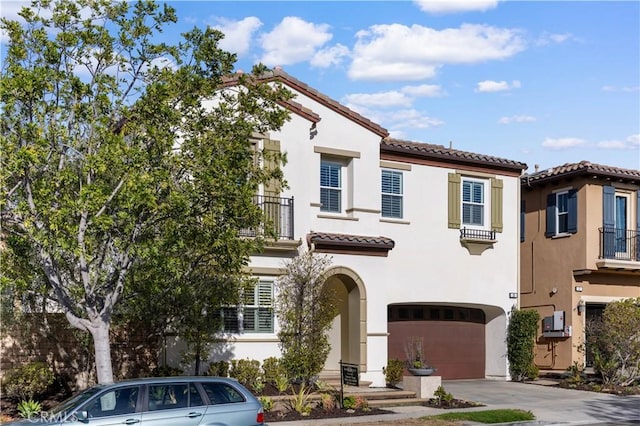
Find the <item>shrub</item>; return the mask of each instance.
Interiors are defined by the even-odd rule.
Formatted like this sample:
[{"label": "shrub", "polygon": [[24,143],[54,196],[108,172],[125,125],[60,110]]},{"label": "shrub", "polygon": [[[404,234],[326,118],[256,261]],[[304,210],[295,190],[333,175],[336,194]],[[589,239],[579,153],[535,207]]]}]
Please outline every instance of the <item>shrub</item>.
[{"label": "shrub", "polygon": [[151,371],[151,377],[166,377],[179,376],[183,374],[183,370],[179,368],[175,367],[168,366],[159,366],[155,368]]},{"label": "shrub", "polygon": [[228,377],[229,375],[229,362],[222,360],[221,361],[211,362],[205,374],[209,376]]},{"label": "shrub", "polygon": [[280,376],[276,377],[274,385],[276,386],[277,390],[281,393],[285,392],[288,389],[289,385],[289,380],[285,373],[283,372]]},{"label": "shrub", "polygon": [[242,384],[253,391],[262,384],[262,380],[260,372],[260,362],[256,360],[244,359],[232,360],[231,363],[230,377],[235,378]]},{"label": "shrub", "polygon": [[640,298],[633,298],[610,303],[606,306],[601,319],[594,320],[587,323],[586,334],[586,342],[587,350],[592,354],[594,362],[594,369],[600,374],[605,385],[629,386],[640,379]]},{"label": "shrub", "polygon": [[369,411],[369,403],[365,396],[359,395],[355,397],[355,408],[364,411]]},{"label": "shrub", "polygon": [[275,357],[269,357],[264,360],[262,366],[263,378],[266,383],[270,383],[275,385],[276,382],[279,377],[285,375],[284,370],[279,359]]},{"label": "shrub", "polygon": [[434,395],[438,401],[438,404],[442,404],[442,402],[451,402],[454,398],[452,394],[447,392],[446,391],[445,389],[441,384],[434,393]]},{"label": "shrub", "polygon": [[511,313],[508,329],[507,340],[507,351],[510,374],[513,381],[523,381],[533,372],[535,340],[539,323],[540,317],[538,312],[534,310],[521,310],[513,309]]},{"label": "shrub", "polygon": [[309,415],[312,409],[311,404],[311,398],[312,388],[301,385],[298,392],[293,391],[292,398],[288,402],[289,408],[299,413],[300,415],[305,416]]},{"label": "shrub", "polygon": [[17,409],[20,416],[27,419],[31,420],[35,416],[41,412],[42,408],[40,403],[33,400],[34,399],[25,400],[21,401],[17,404]]},{"label": "shrub", "polygon": [[385,381],[388,387],[394,387],[402,381],[404,370],[404,362],[398,359],[389,359],[386,367],[383,367],[382,371],[385,375]]},{"label": "shrub", "polygon": [[337,407],[336,406],[336,401],[337,403],[335,396],[329,393],[322,393],[320,396],[320,405],[323,410],[327,410],[328,411],[332,410]]},{"label": "shrub", "polygon": [[355,409],[356,407],[356,401],[354,396],[348,396],[343,398],[342,405],[344,409]]},{"label": "shrub", "polygon": [[261,396],[258,398],[263,407],[264,411],[267,412],[272,410],[274,404],[272,399],[268,397],[264,396]]},{"label": "shrub", "polygon": [[9,397],[17,398],[23,400],[32,399],[37,395],[43,394],[55,381],[55,377],[52,371],[43,362],[32,362],[11,371],[6,375],[3,381],[4,390]]}]

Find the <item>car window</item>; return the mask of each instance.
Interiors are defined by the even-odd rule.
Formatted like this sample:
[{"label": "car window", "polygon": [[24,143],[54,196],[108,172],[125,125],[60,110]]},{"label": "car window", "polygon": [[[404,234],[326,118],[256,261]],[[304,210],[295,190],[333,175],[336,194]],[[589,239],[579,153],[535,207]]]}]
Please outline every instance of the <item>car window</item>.
[{"label": "car window", "polygon": [[117,389],[103,393],[93,400],[89,402],[85,410],[88,411],[89,417],[95,418],[116,415],[132,414],[136,412],[139,389],[136,385],[136,387],[126,387]]},{"label": "car window", "polygon": [[204,405],[202,398],[194,384],[184,384],[163,384],[151,385],[149,388],[149,411],[165,410],[200,406]]},{"label": "car window", "polygon": [[235,403],[244,402],[245,400],[242,394],[232,386],[225,383],[202,382],[201,384],[209,398],[211,404],[218,404]]}]

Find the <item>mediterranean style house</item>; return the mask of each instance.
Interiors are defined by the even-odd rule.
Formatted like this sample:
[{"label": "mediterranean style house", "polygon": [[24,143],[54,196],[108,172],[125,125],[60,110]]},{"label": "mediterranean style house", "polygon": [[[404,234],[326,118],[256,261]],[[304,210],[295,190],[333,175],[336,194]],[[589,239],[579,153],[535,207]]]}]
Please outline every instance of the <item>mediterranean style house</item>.
[{"label": "mediterranean style house", "polygon": [[588,349],[583,350],[585,325],[590,319],[600,316],[607,303],[621,299],[640,297],[640,171],[616,168],[583,161],[575,164],[568,164],[522,176],[521,228],[521,272],[520,303],[521,309],[537,309],[543,319],[537,343],[535,363],[541,369],[564,370],[576,363],[588,367],[593,364]]},{"label": "mediterranean style house", "polygon": [[[519,291],[519,234],[520,178],[526,165],[519,162],[440,146],[392,139],[385,129],[277,68],[265,76],[267,81],[282,83],[297,96],[285,105],[293,115],[280,131],[256,136],[258,148],[286,153],[288,162],[282,167],[288,188],[263,187],[257,199],[279,230],[280,239],[252,258],[249,267],[258,283],[244,306],[224,310],[225,330],[234,337],[212,353],[211,361],[248,358],[261,360],[279,356],[278,321],[271,308],[277,291],[276,281],[283,272],[286,261],[308,250],[330,255],[333,262],[325,274],[327,287],[336,291],[340,298],[339,310],[330,333],[331,350],[323,374],[338,374],[340,361],[358,365],[361,379],[375,386],[385,386],[383,368],[391,358],[405,359],[404,346],[409,337],[423,336],[427,360],[443,378],[508,378],[505,338],[509,311],[516,305]],[[169,364],[179,363],[179,344],[165,353]]]}]

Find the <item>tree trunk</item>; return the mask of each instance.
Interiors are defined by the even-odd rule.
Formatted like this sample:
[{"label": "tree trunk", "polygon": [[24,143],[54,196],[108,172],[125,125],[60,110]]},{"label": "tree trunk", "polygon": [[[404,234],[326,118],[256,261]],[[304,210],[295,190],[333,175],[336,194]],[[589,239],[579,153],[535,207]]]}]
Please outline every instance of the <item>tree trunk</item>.
[{"label": "tree trunk", "polygon": [[113,383],[114,380],[109,337],[110,323],[99,319],[93,320],[89,330],[93,338],[95,353],[95,360],[97,377],[98,383],[102,384]]}]

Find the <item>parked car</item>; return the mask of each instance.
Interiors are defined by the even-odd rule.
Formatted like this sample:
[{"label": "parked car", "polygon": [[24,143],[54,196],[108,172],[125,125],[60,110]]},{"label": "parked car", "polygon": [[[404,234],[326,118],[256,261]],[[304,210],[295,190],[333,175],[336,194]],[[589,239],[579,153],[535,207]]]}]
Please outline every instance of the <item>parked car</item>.
[{"label": "parked car", "polygon": [[75,395],[48,412],[40,414],[35,418],[9,423],[13,425],[31,425],[35,423],[44,425],[85,426],[129,425],[158,426],[172,425],[189,426],[201,425],[232,426],[251,426],[264,424],[264,413],[262,405],[254,395],[234,379],[217,377],[170,377],[166,378],[147,378],[123,381],[107,385],[97,385]]}]

